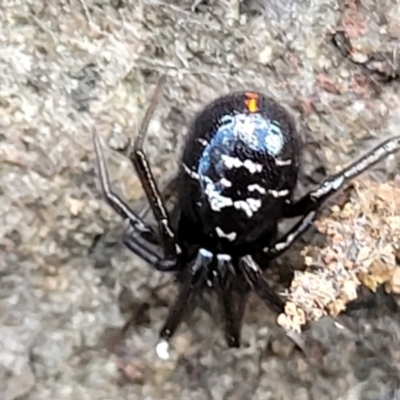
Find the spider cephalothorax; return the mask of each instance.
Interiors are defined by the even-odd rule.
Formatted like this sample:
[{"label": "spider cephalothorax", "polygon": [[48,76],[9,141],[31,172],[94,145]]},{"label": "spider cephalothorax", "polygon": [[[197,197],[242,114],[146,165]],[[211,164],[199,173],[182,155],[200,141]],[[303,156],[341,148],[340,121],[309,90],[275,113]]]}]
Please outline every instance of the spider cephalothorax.
[{"label": "spider cephalothorax", "polygon": [[[229,346],[240,346],[240,328],[246,297],[252,289],[269,307],[278,312],[283,312],[284,302],[270,287],[253,257],[261,255],[267,262],[281,254],[312,225],[316,212],[328,198],[342,188],[348,181],[400,148],[400,136],[389,139],[340,172],[324,180],[319,187],[295,202],[293,196],[298,177],[300,145],[293,120],[283,107],[261,93],[248,91],[238,92],[217,99],[196,116],[189,130],[176,179],[177,189],[176,222],[172,223],[143,151],[143,143],[163,82],[163,78],[148,109],[129,157],[139,177],[157,223],[156,229],[145,222],[112,190],[98,135],[94,132],[94,140],[103,191],[108,202],[130,225],[130,230],[122,237],[128,248],[159,270],[175,272],[180,286],[180,291],[161,332],[163,338],[170,339],[187,311],[192,310],[198,294],[206,287],[215,289],[218,296],[225,325],[226,338]],[[278,239],[278,223],[284,218],[300,217],[299,222],[284,235]]]}]

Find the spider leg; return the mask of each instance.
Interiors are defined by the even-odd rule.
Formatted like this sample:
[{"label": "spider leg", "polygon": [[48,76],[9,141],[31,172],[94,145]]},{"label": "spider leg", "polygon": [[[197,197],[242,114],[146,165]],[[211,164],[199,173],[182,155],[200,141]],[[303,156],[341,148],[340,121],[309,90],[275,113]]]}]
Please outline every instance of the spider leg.
[{"label": "spider leg", "polygon": [[123,218],[129,222],[132,232],[124,234],[123,239],[124,244],[132,251],[140,257],[152,265],[157,269],[164,271],[174,270],[175,263],[173,263],[169,260],[163,260],[161,256],[155,251],[151,249],[150,244],[157,241],[155,233],[150,226],[146,225],[143,221],[118,194],[115,193],[111,185],[107,167],[101,145],[100,138],[95,128],[93,131],[93,139],[102,190],[107,201],[112,208]]},{"label": "spider leg", "polygon": [[95,128],[93,131],[93,140],[99,174],[101,187],[105,197],[110,206],[124,219],[128,220],[132,227],[139,232],[148,234],[152,233],[154,234],[153,230],[147,225],[143,221],[130,207],[119,195],[115,193],[111,185],[108,171],[104,155],[101,144],[99,134]]},{"label": "spider leg", "polygon": [[[162,196],[165,202],[166,202],[173,196],[176,191],[177,188],[178,176],[176,175],[169,180],[168,180],[160,190]],[[148,202],[139,213],[140,217],[144,219],[147,215],[151,209],[151,207]]]},{"label": "spider leg", "polygon": [[218,260],[218,279],[216,287],[219,302],[225,327],[225,337],[229,347],[240,347],[240,334],[243,315],[249,290],[247,283],[245,288],[243,288],[243,283],[238,276],[226,273],[228,269],[232,269],[231,260]]},{"label": "spider leg", "polygon": [[210,252],[200,249],[195,260],[186,272],[187,274],[180,285],[179,293],[174,303],[170,308],[166,322],[160,332],[160,336],[162,339],[169,340],[173,335],[184,317],[194,310],[194,303],[198,293],[202,288],[202,284],[205,278],[205,272],[207,268],[212,262],[213,256]]},{"label": "spider leg", "polygon": [[356,177],[386,157],[400,150],[400,136],[397,136],[385,141],[355,162],[351,164],[340,172],[323,181],[318,188],[310,192],[293,204],[288,204],[283,211],[283,218],[290,218],[304,215],[313,210],[317,210],[326,200],[341,189],[352,179]]},{"label": "spider leg", "polygon": [[325,180],[317,189],[310,192],[294,204],[289,204],[284,211],[283,218],[290,218],[302,215],[303,216],[297,224],[292,229],[270,246],[263,249],[267,258],[271,260],[277,257],[286,251],[293,243],[298,238],[311,226],[315,218],[316,212],[327,199],[345,186],[349,181],[362,173],[372,166],[400,149],[400,136],[396,136],[384,142],[352,164],[340,172]]},{"label": "spider leg", "polygon": [[241,324],[244,312],[245,306],[244,308],[245,303],[244,299],[236,299],[234,291],[228,290],[222,291],[218,291],[218,295],[224,323],[225,335],[226,340],[229,347],[240,347],[240,338]]},{"label": "spider leg", "polygon": [[[247,281],[256,293],[264,302],[270,308],[278,313],[284,312],[284,302],[273,290],[268,284],[262,274],[262,271],[252,258],[251,256],[245,256],[240,260],[243,272]],[[307,355],[307,347],[301,335],[291,331],[285,331],[286,335]]]},{"label": "spider leg", "polygon": [[191,307],[194,301],[198,291],[193,290],[189,282],[188,284],[183,283],[180,287],[178,295],[174,303],[171,307],[169,311],[167,319],[163,327],[160,332],[160,338],[167,340],[171,338],[180,324],[184,317],[188,315]]},{"label": "spider leg", "polygon": [[241,258],[240,263],[241,269],[247,282],[257,295],[263,300],[266,305],[274,311],[281,313],[284,311],[284,302],[275,292],[269,285],[264,277],[261,269],[249,254]]},{"label": "spider leg", "polygon": [[298,223],[293,226],[287,233],[276,241],[269,247],[265,247],[263,250],[266,255],[266,259],[272,260],[276,258],[282,254],[301,236],[305,233],[307,229],[311,227],[315,219],[316,211],[311,211],[302,217]]},{"label": "spider leg", "polygon": [[163,258],[158,252],[152,249],[148,246],[148,242],[142,236],[134,235],[129,233],[125,233],[122,238],[122,241],[126,247],[127,247],[133,252],[151,265],[158,270],[163,272],[176,271],[177,269],[177,265],[176,260]]},{"label": "spider leg", "polygon": [[146,112],[133,146],[133,148],[130,152],[129,157],[137,173],[158,225],[163,246],[165,258],[176,259],[178,248],[165,205],[153,175],[146,155],[143,149],[144,140],[146,136],[151,118],[155,110],[156,105],[165,81],[166,77],[165,74],[160,80],[154,95]]}]

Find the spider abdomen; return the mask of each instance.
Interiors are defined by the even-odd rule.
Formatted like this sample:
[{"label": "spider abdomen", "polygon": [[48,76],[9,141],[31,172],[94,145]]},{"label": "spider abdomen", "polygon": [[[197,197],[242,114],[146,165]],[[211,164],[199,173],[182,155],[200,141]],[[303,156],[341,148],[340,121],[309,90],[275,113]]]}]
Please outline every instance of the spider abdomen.
[{"label": "spider abdomen", "polygon": [[208,239],[219,251],[256,242],[262,236],[265,241],[265,232],[274,232],[285,201],[290,198],[297,180],[298,158],[299,146],[293,121],[283,108],[271,99],[257,92],[238,92],[218,99],[205,108],[196,118],[189,132],[183,154],[179,196],[183,216],[202,233],[202,241]]}]

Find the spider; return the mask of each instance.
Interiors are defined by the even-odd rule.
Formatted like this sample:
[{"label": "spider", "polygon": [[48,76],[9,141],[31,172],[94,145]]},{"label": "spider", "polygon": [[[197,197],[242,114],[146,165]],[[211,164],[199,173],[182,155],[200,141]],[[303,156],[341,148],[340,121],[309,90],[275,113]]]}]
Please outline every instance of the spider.
[{"label": "spider", "polygon": [[[172,219],[167,210],[163,196],[156,183],[143,148],[144,138],[166,79],[163,75],[158,84],[135,140],[129,151],[129,157],[138,176],[158,226],[149,225],[112,189],[98,133],[94,129],[93,138],[102,190],[109,205],[130,224],[122,239],[129,249],[159,271],[175,273],[180,290],[159,335],[167,342],[172,337],[183,318],[193,311],[199,294],[206,289],[213,289],[217,294],[224,323],[225,338],[229,347],[240,347],[241,322],[248,293],[254,291],[274,312],[281,313],[285,303],[263,276],[263,269],[254,261],[257,254],[268,262],[285,252],[313,223],[316,213],[329,198],[355,177],[400,148],[400,135],[387,140],[340,172],[326,178],[319,186],[296,201],[293,197],[299,174],[301,144],[292,118],[284,108],[271,98],[255,91],[235,92],[215,100],[196,116],[189,129],[177,173],[177,195],[176,218]],[[299,216],[299,220],[284,236],[278,237],[278,221]]]}]

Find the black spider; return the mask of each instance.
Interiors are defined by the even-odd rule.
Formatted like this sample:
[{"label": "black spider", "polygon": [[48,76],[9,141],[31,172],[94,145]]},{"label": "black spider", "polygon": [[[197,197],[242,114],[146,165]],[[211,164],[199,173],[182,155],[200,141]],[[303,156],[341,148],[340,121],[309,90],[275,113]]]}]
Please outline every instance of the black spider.
[{"label": "black spider", "polygon": [[[400,135],[388,140],[340,172],[324,180],[317,189],[310,192],[296,202],[292,199],[298,176],[300,147],[293,120],[284,109],[272,99],[257,92],[237,92],[218,99],[206,107],[195,119],[189,130],[177,177],[177,222],[172,224],[143,149],[143,142],[165,78],[160,82],[142,123],[129,157],[138,175],[158,225],[157,229],[147,224],[112,190],[98,134],[93,132],[102,189],[108,202],[121,217],[129,221],[130,230],[124,234],[123,240],[127,247],[158,270],[175,272],[180,288],[178,296],[159,335],[167,340],[173,335],[184,315],[193,310],[197,295],[207,287],[215,289],[220,302],[228,345],[234,347],[240,346],[240,328],[246,297],[252,289],[273,311],[283,312],[284,302],[270,287],[253,256],[262,254],[267,262],[281,254],[312,225],[316,212],[328,198],[342,188],[348,181],[400,148]],[[277,238],[277,225],[281,219],[301,216],[298,223],[282,237]]]}]

